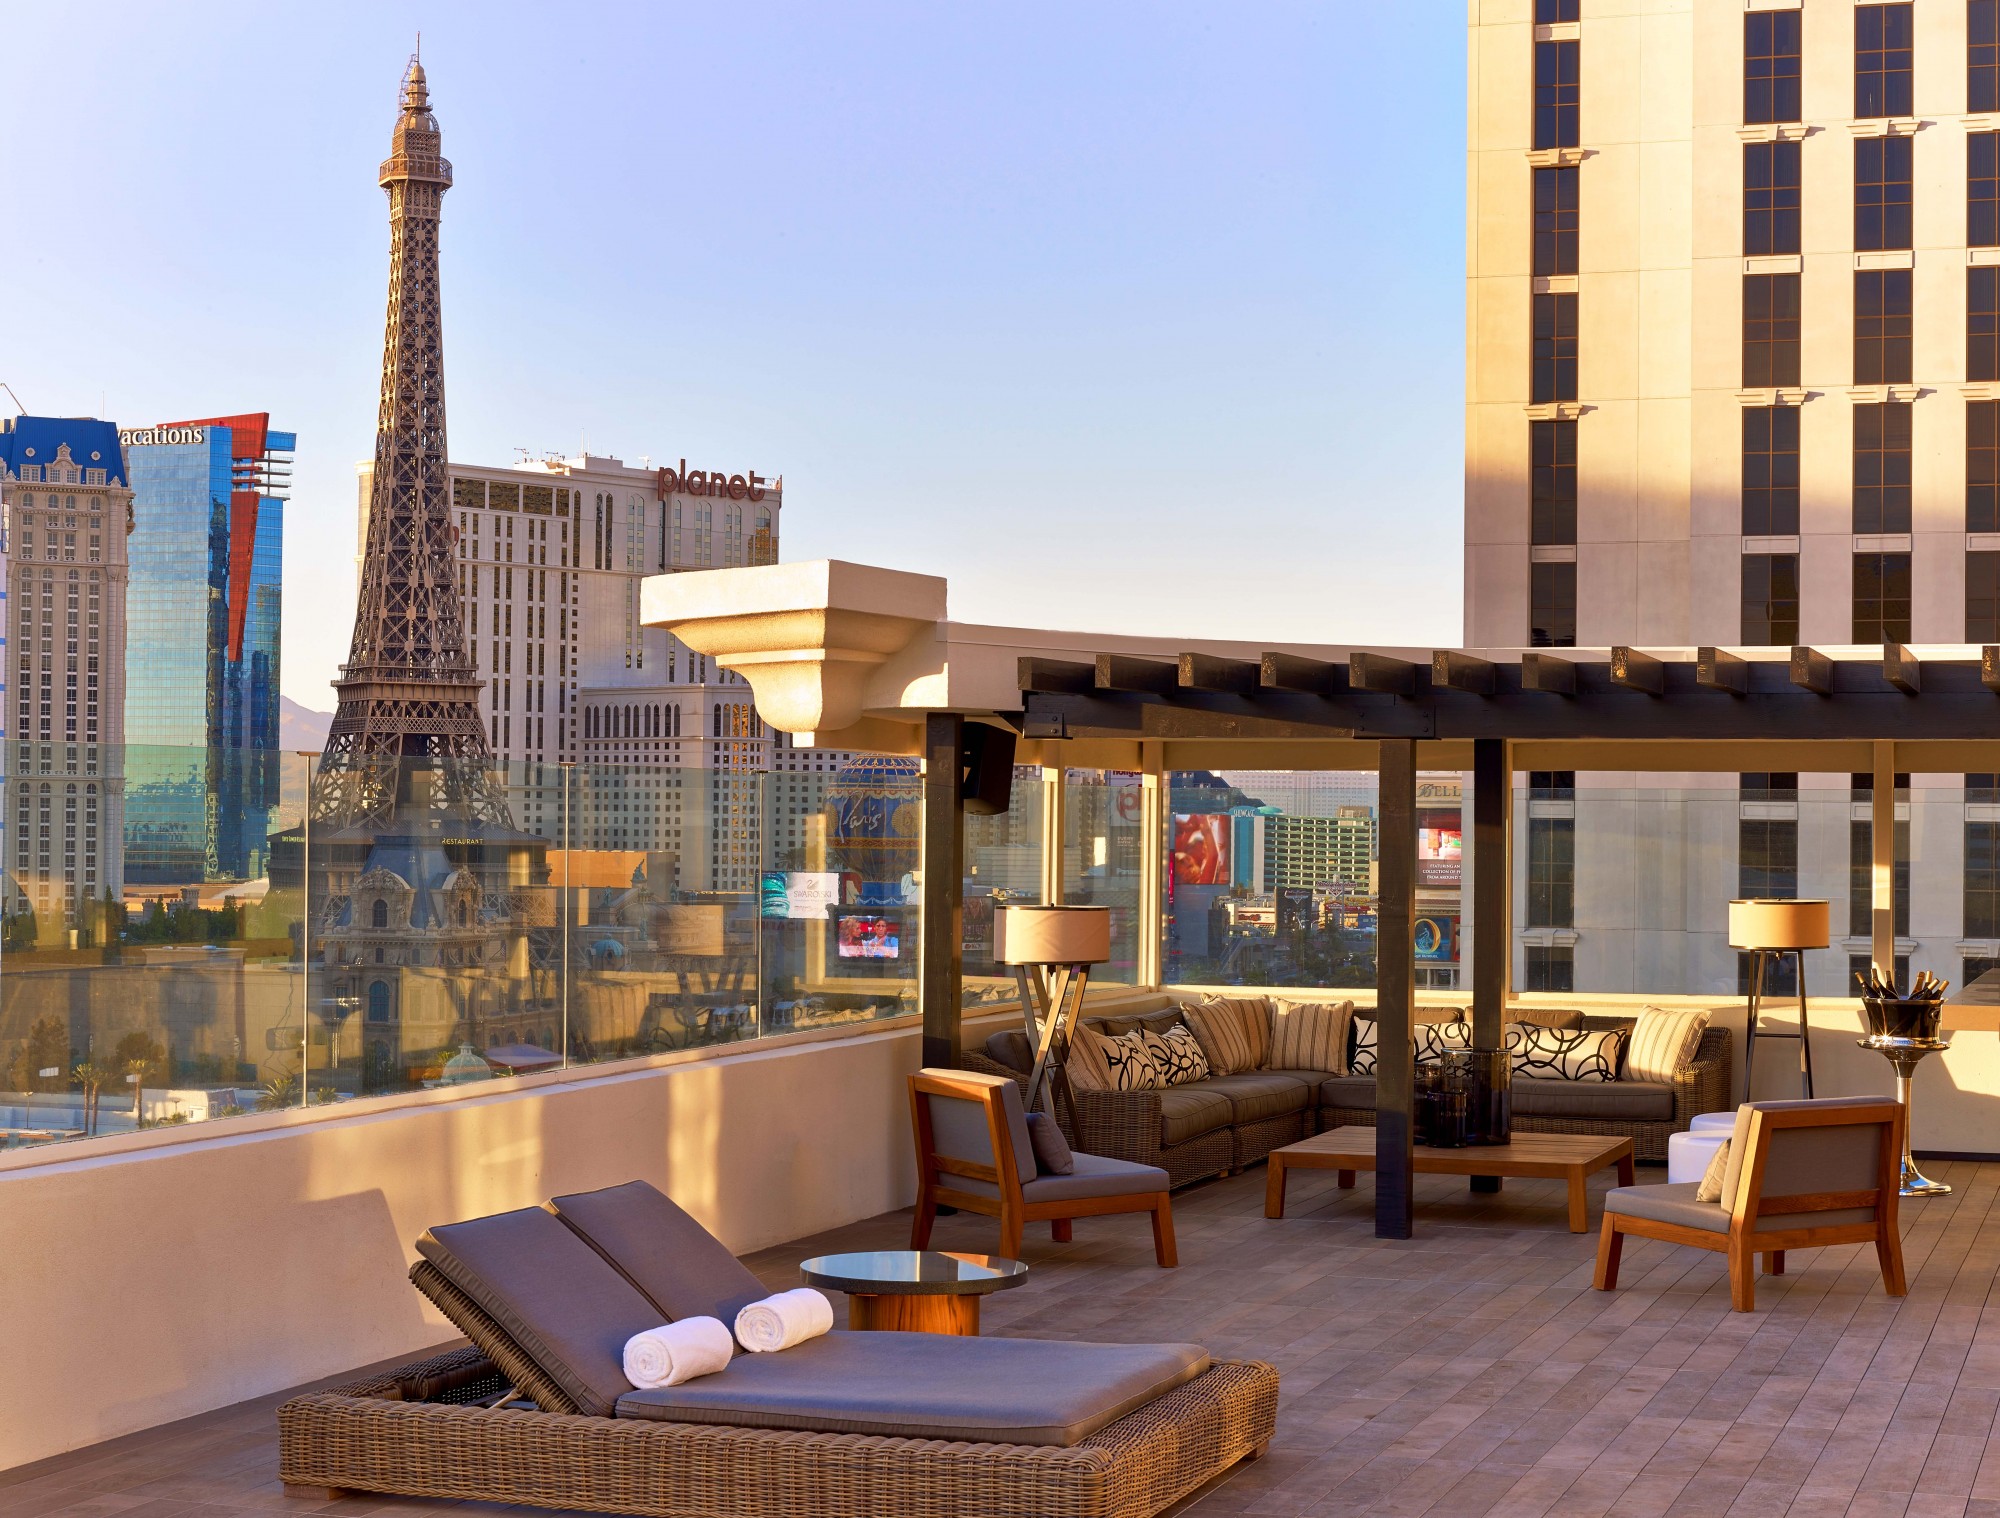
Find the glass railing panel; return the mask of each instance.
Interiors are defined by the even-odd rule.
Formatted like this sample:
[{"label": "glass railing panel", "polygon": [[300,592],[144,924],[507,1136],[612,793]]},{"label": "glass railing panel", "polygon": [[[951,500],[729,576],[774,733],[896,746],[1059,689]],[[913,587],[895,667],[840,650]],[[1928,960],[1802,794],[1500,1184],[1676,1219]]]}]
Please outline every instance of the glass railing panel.
[{"label": "glass railing panel", "polygon": [[1013,969],[994,960],[995,914],[1008,903],[1037,904],[1044,900],[1043,875],[1044,789],[1040,767],[1023,765],[1014,767],[1007,810],[993,815],[965,816],[965,874],[963,882],[963,1002],[968,1009],[1017,1003],[1018,995]]},{"label": "glass railing panel", "polygon": [[1111,959],[1091,970],[1093,980],[1127,984],[1136,984],[1140,942],[1141,778],[1136,772],[1073,768],[1066,772],[1063,864],[1064,902],[1109,908],[1112,939]]}]

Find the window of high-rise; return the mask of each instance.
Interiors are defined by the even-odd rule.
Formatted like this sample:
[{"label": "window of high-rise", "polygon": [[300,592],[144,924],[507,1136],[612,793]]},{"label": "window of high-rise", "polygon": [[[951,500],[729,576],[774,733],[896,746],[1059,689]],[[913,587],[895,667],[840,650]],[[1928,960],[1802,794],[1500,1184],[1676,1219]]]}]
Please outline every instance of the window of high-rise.
[{"label": "window of high-rise", "polygon": [[1530,566],[1530,645],[1536,647],[1574,647],[1576,640],[1576,564],[1572,562],[1533,562]]},{"label": "window of high-rise", "polygon": [[1574,819],[1569,817],[1529,817],[1527,836],[1528,847],[1526,925],[1532,928],[1573,926],[1574,916]]},{"label": "window of high-rise", "polygon": [[1791,535],[1799,532],[1799,410],[1795,407],[1746,407],[1742,413],[1741,499],[1744,536]]},{"label": "window of high-rise", "polygon": [[1908,269],[1858,270],[1854,277],[1854,382],[1858,385],[1911,383],[1912,372],[1912,271]]},{"label": "window of high-rise", "polygon": [[1535,0],[1535,24],[1548,25],[1579,21],[1581,0]]},{"label": "window of high-rise", "polygon": [[1861,138],[1854,142],[1854,246],[1857,251],[1903,250],[1912,247],[1912,208],[1913,140],[1907,136]]},{"label": "window of high-rise", "polygon": [[1538,545],[1567,545],[1576,543],[1577,474],[1576,469],[1576,423],[1572,421],[1531,421],[1531,543]]},{"label": "window of high-rise", "polygon": [[1966,406],[1966,463],[1965,530],[1969,532],[2000,532],[2000,401],[1971,401]]},{"label": "window of high-rise", "polygon": [[1969,0],[1967,9],[1968,59],[1967,111],[1971,113],[1989,113],[2000,111],[2000,0]]},{"label": "window of high-rise", "polygon": [[1981,820],[1965,822],[1965,859],[1963,893],[1962,937],[1969,939],[2000,939],[2000,822]]},{"label": "window of high-rise", "polygon": [[1574,948],[1566,945],[1540,945],[1531,944],[1523,946],[1524,964],[1524,991],[1574,992]]},{"label": "window of high-rise", "polygon": [[2000,131],[1967,134],[1967,241],[1969,246],[1980,247],[2000,246]]},{"label": "window of high-rise", "polygon": [[1533,220],[1532,275],[1538,277],[1573,275],[1578,272],[1579,170],[1573,167],[1538,168],[1533,171]]},{"label": "window of high-rise", "polygon": [[1577,395],[1577,296],[1572,292],[1533,295],[1531,400],[1537,404],[1574,400]]},{"label": "window of high-rise", "polygon": [[1749,124],[1789,123],[1801,120],[1801,12],[1797,10],[1751,11],[1745,18],[1744,78],[1744,123]]},{"label": "window of high-rise", "polygon": [[1740,641],[1748,646],[1791,646],[1798,642],[1800,611],[1799,555],[1795,554],[1747,554],[1742,557]]},{"label": "window of high-rise", "polygon": [[1800,252],[1801,168],[1800,143],[1794,142],[1746,143],[1743,155],[1743,251],[1746,256],[1788,254]]},{"label": "window of high-rise", "polygon": [[1967,270],[1967,380],[1976,382],[2000,379],[2000,266],[1976,266]]},{"label": "window of high-rise", "polygon": [[1858,534],[1908,533],[1911,529],[1912,437],[1912,406],[1908,403],[1873,404],[1853,407],[1852,486],[1852,531]]},{"label": "window of high-rise", "polygon": [[1851,642],[1858,643],[1909,642],[1911,635],[1911,556],[1908,552],[1854,553],[1853,558]]},{"label": "window of high-rise", "polygon": [[1972,551],[1965,554],[1965,642],[1975,644],[2000,644],[2000,552]]},{"label": "window of high-rise", "polygon": [[1749,388],[1797,386],[1800,381],[1800,274],[1752,274],[1743,278],[1743,386]]},{"label": "window of high-rise", "polygon": [[1913,114],[1913,5],[1906,3],[1857,5],[1854,10],[1855,40],[1854,114],[1858,119],[1907,117]]},{"label": "window of high-rise", "polygon": [[1579,142],[1580,68],[1580,44],[1577,40],[1538,41],[1534,45],[1534,95],[1533,146],[1537,149],[1576,147]]}]

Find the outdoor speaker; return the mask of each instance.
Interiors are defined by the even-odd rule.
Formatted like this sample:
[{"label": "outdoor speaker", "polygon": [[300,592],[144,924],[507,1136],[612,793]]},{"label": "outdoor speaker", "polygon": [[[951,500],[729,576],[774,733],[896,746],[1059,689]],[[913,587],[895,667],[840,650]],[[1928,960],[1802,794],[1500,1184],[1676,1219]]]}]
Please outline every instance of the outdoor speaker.
[{"label": "outdoor speaker", "polygon": [[969,722],[964,726],[960,749],[960,799],[966,814],[993,815],[1006,812],[1009,808],[1016,739],[1013,730],[980,723]]}]

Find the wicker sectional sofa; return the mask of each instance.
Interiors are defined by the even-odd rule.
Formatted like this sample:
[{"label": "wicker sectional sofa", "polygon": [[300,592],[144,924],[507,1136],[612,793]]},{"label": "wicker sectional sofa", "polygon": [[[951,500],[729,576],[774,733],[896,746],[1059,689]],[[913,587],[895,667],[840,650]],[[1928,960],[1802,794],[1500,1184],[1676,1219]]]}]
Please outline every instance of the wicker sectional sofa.
[{"label": "wicker sectional sofa", "polygon": [[[1326,1129],[1374,1122],[1374,1076],[1268,1069],[1198,1081],[1160,1091],[1077,1091],[1075,1122],[1059,1113],[1072,1144],[1087,1152],[1158,1166],[1166,1170],[1174,1187],[1229,1173],[1262,1159],[1273,1149]],[[1664,1162],[1668,1136],[1687,1129],[1696,1114],[1728,1108],[1732,1090],[1732,1038],[1726,1029],[1709,1028],[1691,1061],[1670,1085],[1629,1081],[1591,1082],[1516,1078],[1513,1087],[1513,1123],[1520,1131],[1628,1135],[1639,1161]],[[1179,1021],[1182,996],[1160,992],[1126,996],[1093,1005],[1083,1021],[1104,1035],[1116,1035],[1142,1025],[1161,1031]],[[965,1068],[1026,1080],[1028,1060],[1025,1032],[1010,1027],[960,1057]],[[1589,1029],[1630,1025],[1633,1017],[1516,1009],[1509,1019]],[[1419,1007],[1419,1021],[1450,1021],[1459,1008]],[[1334,1000],[1339,993],[1305,993],[1297,999]]]}]

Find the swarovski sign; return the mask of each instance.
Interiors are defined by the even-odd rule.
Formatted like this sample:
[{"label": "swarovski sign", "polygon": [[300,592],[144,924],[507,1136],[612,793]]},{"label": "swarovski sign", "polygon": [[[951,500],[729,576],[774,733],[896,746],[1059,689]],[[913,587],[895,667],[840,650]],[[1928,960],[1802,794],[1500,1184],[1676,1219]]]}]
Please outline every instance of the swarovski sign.
[{"label": "swarovski sign", "polygon": [[206,426],[178,426],[172,427],[137,428],[120,429],[118,436],[121,446],[164,446],[202,444],[206,442],[208,430]]}]

